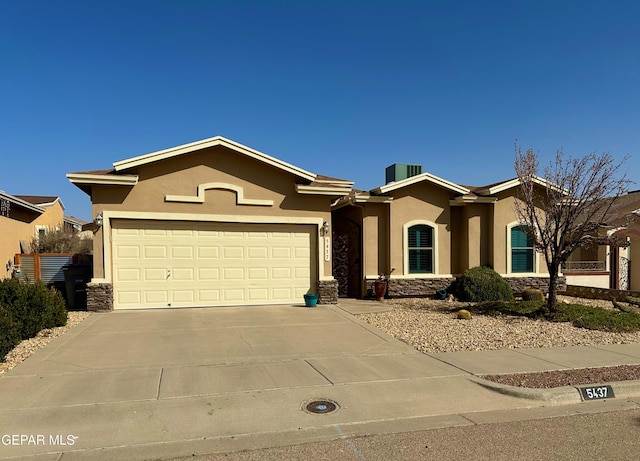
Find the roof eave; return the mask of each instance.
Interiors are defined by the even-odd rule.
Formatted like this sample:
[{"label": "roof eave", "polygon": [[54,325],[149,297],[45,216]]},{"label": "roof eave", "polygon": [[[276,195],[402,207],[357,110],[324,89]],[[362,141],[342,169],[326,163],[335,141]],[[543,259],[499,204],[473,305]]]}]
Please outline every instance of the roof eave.
[{"label": "roof eave", "polygon": [[296,190],[299,194],[308,195],[315,195],[338,196],[342,196],[350,194],[352,190],[351,187],[335,187],[319,186],[296,184]]},{"label": "roof eave", "polygon": [[66,175],[70,182],[76,185],[84,184],[85,185],[105,185],[128,186],[133,186],[137,184],[139,179],[138,175],[100,175],[94,174],[70,173]]},{"label": "roof eave", "polygon": [[218,146],[224,146],[275,167],[293,174],[308,181],[315,181],[316,175],[312,173],[253,149],[236,142],[220,136],[214,137],[178,146],[115,162],[113,164],[115,171],[122,171],[161,160],[170,158],[208,148]]},{"label": "roof eave", "polygon": [[423,181],[427,181],[431,183],[460,194],[468,194],[472,191],[464,187],[433,175],[429,173],[424,173],[384,185],[372,190],[373,194],[383,194],[405,187],[416,184]]},{"label": "roof eave", "polygon": [[4,192],[0,190],[0,198],[7,200],[10,203],[12,203],[39,214],[42,214],[46,211],[42,207],[35,205],[11,195]]}]

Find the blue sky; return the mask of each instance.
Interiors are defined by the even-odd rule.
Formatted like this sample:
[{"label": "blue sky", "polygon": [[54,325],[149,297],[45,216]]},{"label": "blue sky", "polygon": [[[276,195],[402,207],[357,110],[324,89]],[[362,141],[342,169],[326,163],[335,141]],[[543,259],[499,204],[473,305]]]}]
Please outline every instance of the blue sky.
[{"label": "blue sky", "polygon": [[460,184],[483,185],[514,177],[514,141],[538,152],[544,164],[560,147],[570,156],[609,152],[617,161],[629,154],[625,168],[640,189],[640,26],[639,1],[445,1],[278,1],[157,0],[99,1],[0,0],[0,189],[12,194],[59,195],[68,214],[90,220],[90,199],[64,177],[69,172],[108,168],[115,161],[218,135],[226,137],[316,173],[353,180],[358,188],[369,189],[383,184],[385,167],[395,162],[423,164],[423,170]]}]

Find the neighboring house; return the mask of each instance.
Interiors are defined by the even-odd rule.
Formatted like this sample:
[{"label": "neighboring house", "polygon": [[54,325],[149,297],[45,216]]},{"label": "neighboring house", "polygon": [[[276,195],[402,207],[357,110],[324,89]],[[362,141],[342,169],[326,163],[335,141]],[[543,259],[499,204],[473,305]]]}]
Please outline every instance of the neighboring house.
[{"label": "neighboring house", "polygon": [[[415,296],[431,294],[438,290],[447,289],[457,275],[472,267],[484,265],[490,266],[506,279],[517,293],[530,286],[548,287],[549,278],[544,261],[534,250],[532,241],[518,221],[513,207],[520,181],[514,179],[483,187],[462,186],[422,171],[420,165],[393,165],[387,169],[387,184],[367,192],[359,191],[341,199],[334,208],[334,245],[344,257],[334,257],[334,272],[339,280],[340,294],[344,296],[361,296],[370,292],[372,282],[380,275],[390,275],[388,293],[393,296]],[[544,183],[538,179],[541,188]]]},{"label": "neighboring house", "polygon": [[11,195],[0,191],[0,263],[5,270],[0,272],[0,278],[6,278],[11,276],[13,271],[13,263],[15,254],[30,251],[30,242],[43,233],[58,228],[64,220],[64,207],[59,197],[48,197],[17,195]]},{"label": "neighboring house", "polygon": [[[576,250],[562,268],[567,280],[567,284],[572,285],[598,288],[640,291],[640,191],[633,191],[618,197],[611,212],[612,219],[608,226],[602,228],[600,232],[617,237],[618,242],[607,245],[594,245]],[[638,268],[632,270],[634,265]]]},{"label": "neighboring house", "polygon": [[350,193],[353,182],[318,175],[222,137],[204,140],[116,162],[110,170],[71,173],[67,175],[71,182],[90,195],[95,225],[94,248],[94,278],[88,289],[88,302],[91,309],[182,307],[300,303],[307,292],[319,293],[323,302],[337,302],[337,283],[332,276],[330,243],[331,205],[336,199]]}]

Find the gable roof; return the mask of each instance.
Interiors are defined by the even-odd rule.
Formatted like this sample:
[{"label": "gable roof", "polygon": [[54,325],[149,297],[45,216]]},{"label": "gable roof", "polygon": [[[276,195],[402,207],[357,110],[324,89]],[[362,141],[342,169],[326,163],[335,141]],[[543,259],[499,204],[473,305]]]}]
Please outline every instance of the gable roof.
[{"label": "gable roof", "polygon": [[[493,195],[521,185],[521,180],[517,177],[508,180],[485,186],[472,188],[476,194],[483,195]],[[531,181],[543,187],[548,187],[560,189],[558,186],[538,176],[533,176]]]},{"label": "gable roof", "polygon": [[63,210],[65,207],[61,200],[58,196],[46,196],[24,195],[16,195],[14,196],[24,201],[41,207],[45,207],[53,205],[57,202],[59,202]]},{"label": "gable roof", "polygon": [[315,174],[221,136],[211,138],[182,145],[119,161],[113,163],[113,169],[93,170],[66,174],[68,180],[89,195],[91,195],[91,185],[135,186],[139,179],[138,175],[129,171],[146,164],[175,157],[211,147],[222,146],[294,175],[294,176],[303,180],[306,184],[296,184],[297,193],[304,194],[337,196],[349,194],[354,186],[352,181]]},{"label": "gable roof", "polygon": [[317,175],[280,160],[231,140],[220,136],[210,138],[154,152],[131,158],[119,161],[113,163],[114,171],[119,172],[161,160],[175,157],[207,148],[218,146],[224,146],[237,152],[248,156],[309,181],[314,181]]},{"label": "gable roof", "polygon": [[462,186],[425,172],[399,181],[395,181],[371,190],[375,194],[383,194],[402,188],[425,181],[439,186],[454,192],[462,194],[469,194],[470,190],[466,187]]},{"label": "gable roof", "polygon": [[11,195],[5,192],[0,190],[0,199],[3,199],[14,205],[16,205],[27,210],[35,212],[42,215],[45,211],[42,207],[25,200],[17,196]]}]

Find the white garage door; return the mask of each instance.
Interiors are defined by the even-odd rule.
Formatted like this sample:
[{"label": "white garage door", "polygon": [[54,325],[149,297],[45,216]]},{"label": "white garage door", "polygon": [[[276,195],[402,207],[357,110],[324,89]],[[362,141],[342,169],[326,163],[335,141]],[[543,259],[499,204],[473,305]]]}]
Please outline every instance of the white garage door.
[{"label": "white garage door", "polygon": [[315,260],[311,255],[313,227],[304,225],[246,224],[170,221],[114,220],[112,224],[112,252],[114,299],[114,308],[203,307],[213,306],[300,303],[316,279]]}]

